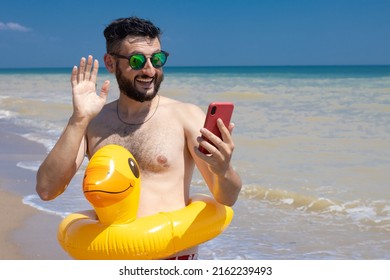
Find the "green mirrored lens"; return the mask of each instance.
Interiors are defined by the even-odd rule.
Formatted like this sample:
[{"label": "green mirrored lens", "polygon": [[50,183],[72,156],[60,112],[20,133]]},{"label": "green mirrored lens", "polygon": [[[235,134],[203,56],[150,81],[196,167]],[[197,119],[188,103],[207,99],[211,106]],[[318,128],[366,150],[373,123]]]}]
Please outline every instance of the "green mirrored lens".
[{"label": "green mirrored lens", "polygon": [[151,58],[152,65],[156,68],[160,68],[161,67],[165,64],[166,60],[167,57],[165,53],[161,52],[159,53],[155,53]]},{"label": "green mirrored lens", "polygon": [[129,60],[129,64],[131,67],[131,68],[136,70],[141,69],[143,68],[146,62],[146,59],[144,55],[140,54],[136,54],[136,55],[131,56]]}]

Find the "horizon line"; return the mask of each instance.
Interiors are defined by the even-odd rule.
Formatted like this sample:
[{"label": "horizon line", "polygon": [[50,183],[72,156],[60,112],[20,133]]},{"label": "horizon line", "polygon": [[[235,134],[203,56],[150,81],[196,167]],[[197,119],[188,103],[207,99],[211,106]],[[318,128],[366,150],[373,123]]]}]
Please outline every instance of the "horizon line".
[{"label": "horizon line", "polygon": [[[225,68],[250,67],[370,67],[377,66],[383,67],[390,66],[390,64],[288,64],[284,65],[196,65],[192,66],[188,65],[186,66],[182,65],[170,66],[172,65],[164,66],[164,69],[169,68],[208,68],[227,67]],[[74,66],[28,66],[24,67],[0,67],[0,70],[17,70],[40,69],[61,69],[68,68],[70,69]],[[105,67],[101,67],[100,70],[106,70]]]}]

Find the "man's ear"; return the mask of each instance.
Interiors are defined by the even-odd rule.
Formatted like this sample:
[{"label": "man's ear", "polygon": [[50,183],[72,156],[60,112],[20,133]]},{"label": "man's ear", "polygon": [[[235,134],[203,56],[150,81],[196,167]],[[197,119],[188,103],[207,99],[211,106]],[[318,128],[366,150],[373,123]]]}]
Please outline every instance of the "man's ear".
[{"label": "man's ear", "polygon": [[110,55],[106,53],[104,56],[104,61],[106,69],[111,73],[115,73],[115,63],[114,58]]}]

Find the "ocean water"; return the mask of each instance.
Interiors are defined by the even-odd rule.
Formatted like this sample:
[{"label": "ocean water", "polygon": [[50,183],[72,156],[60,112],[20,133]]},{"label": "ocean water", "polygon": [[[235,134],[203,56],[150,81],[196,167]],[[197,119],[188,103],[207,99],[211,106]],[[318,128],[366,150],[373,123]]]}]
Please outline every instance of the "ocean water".
[{"label": "ocean water", "polygon": [[[200,259],[390,259],[390,66],[312,66],[301,67],[165,67],[165,78],[160,91],[161,95],[196,104],[206,110],[208,103],[214,101],[231,101],[235,103],[233,121],[236,125],[233,133],[236,146],[233,163],[243,179],[243,188],[238,201],[234,206],[235,216],[231,225],[223,234],[201,246]],[[0,70],[0,122],[5,122],[12,131],[30,140],[44,144],[48,152],[57,140],[71,113],[70,69],[26,69]],[[24,202],[43,211],[52,212],[62,216],[72,212],[90,208],[81,191],[81,184],[86,160],[84,165],[72,181],[66,192],[54,201],[44,202],[39,200],[32,185],[30,192],[24,197]],[[116,99],[118,94],[114,77],[102,70],[99,76],[98,86],[106,79],[112,80],[112,89],[109,96],[110,101]],[[196,172],[192,184],[192,192],[208,193],[202,178]],[[36,172],[40,162],[21,161],[16,166]]]}]

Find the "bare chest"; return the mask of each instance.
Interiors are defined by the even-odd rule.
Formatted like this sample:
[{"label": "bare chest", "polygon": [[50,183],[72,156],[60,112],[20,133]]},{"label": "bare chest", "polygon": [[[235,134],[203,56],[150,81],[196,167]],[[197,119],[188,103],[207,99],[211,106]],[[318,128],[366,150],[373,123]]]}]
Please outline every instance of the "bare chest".
[{"label": "bare chest", "polygon": [[110,144],[115,144],[123,146],[131,152],[137,161],[141,169],[144,173],[151,172],[156,173],[168,170],[178,164],[183,156],[184,140],[184,134],[181,128],[168,126],[154,122],[140,127],[133,127],[121,123],[113,126],[101,125],[100,127],[96,126],[92,129],[88,136],[89,148],[89,153],[92,154],[101,147]]}]

